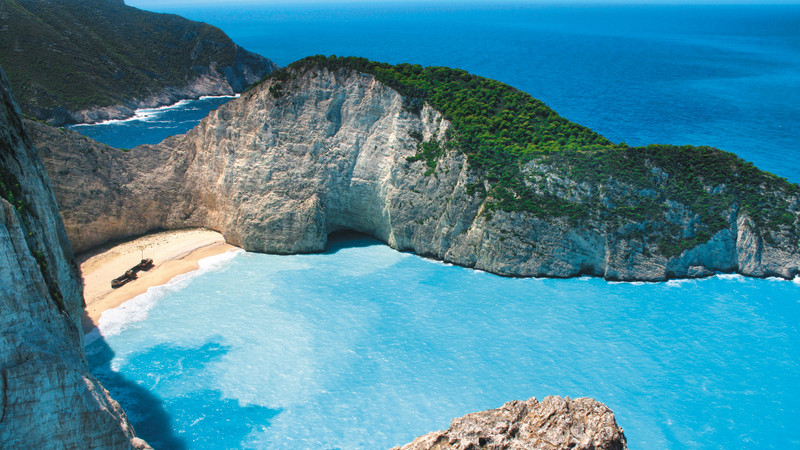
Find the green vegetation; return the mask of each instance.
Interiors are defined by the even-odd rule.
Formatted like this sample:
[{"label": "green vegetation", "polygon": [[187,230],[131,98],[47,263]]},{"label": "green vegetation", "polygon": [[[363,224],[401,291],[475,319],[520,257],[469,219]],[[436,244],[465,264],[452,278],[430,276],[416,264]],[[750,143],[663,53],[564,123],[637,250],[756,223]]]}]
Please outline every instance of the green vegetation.
[{"label": "green vegetation", "polygon": [[435,173],[438,158],[442,156],[445,152],[445,148],[437,140],[427,141],[423,142],[423,138],[421,134],[414,135],[418,142],[417,149],[417,153],[413,156],[405,158],[409,162],[414,162],[420,160],[425,160],[428,168],[425,174],[426,176]]},{"label": "green vegetation", "polygon": [[21,213],[26,207],[21,191],[21,187],[16,177],[3,166],[0,166],[0,197],[7,201]]},{"label": "green vegetation", "polygon": [[[173,86],[182,87],[215,63],[219,70],[237,64],[237,47],[220,29],[206,24],[190,21],[175,15],[151,13],[126,6],[122,1],[90,0],[66,2],[62,0],[0,0],[4,29],[0,34],[0,63],[10,79],[15,97],[26,113],[38,117],[45,117],[44,112],[60,107],[69,111],[114,105],[135,99],[142,99]],[[264,69],[270,63],[250,53],[248,58],[260,59]]]},{"label": "green vegetation", "polygon": [[391,65],[360,58],[313,56],[293,63],[285,69],[267,76],[281,81],[269,90],[276,97],[284,95],[296,74],[322,68],[332,71],[352,71],[370,74],[406,97],[406,109],[413,114],[421,114],[423,101],[427,101],[453,124],[455,132],[446,143],[420,142],[416,154],[409,161],[426,160],[428,174],[434,173],[437,159],[451,146],[467,154],[470,165],[490,187],[487,193],[482,182],[469,185],[469,195],[484,195],[487,199],[487,219],[493,218],[492,211],[524,211],[543,219],[563,219],[574,225],[605,229],[619,234],[638,233],[642,241],[655,242],[662,253],[670,257],[705,241],[728,225],[733,210],[743,210],[748,214],[757,230],[770,243],[775,233],[786,233],[800,238],[799,205],[790,203],[790,197],[800,195],[800,186],[760,170],[730,153],[707,147],[655,145],[633,148],[623,144],[614,144],[593,131],[564,119],[540,101],[510,86],[456,69],[405,64]]}]

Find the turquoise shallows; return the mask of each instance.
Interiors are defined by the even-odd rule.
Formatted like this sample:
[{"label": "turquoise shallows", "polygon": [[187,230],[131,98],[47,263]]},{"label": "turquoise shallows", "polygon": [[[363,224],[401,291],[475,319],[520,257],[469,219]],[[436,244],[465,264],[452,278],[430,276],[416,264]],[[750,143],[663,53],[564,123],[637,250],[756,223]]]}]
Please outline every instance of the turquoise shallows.
[{"label": "turquoise shallows", "polygon": [[206,261],[203,270],[163,288],[157,288],[103,317],[104,338],[87,345],[93,371],[122,404],[140,435],[156,446],[199,448],[386,448],[406,442],[423,433],[447,427],[452,417],[499,406],[508,400],[551,395],[590,396],[612,407],[633,448],[791,448],[800,444],[800,283],[791,281],[720,275],[706,279],[655,283],[611,283],[598,279],[513,279],[440,263],[390,249],[374,240],[353,236],[336,238],[325,254],[282,256],[238,252]]}]

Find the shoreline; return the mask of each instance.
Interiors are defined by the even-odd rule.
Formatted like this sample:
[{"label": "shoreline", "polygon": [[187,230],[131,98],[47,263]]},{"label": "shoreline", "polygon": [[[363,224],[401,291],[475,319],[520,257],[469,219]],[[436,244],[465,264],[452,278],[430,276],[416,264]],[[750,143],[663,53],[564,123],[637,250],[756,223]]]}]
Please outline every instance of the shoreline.
[{"label": "shoreline", "polygon": [[[208,95],[202,95],[196,98],[192,97],[180,99],[172,103],[149,107],[138,107],[132,110],[132,114],[115,118],[110,118],[88,122],[79,122],[63,125],[67,127],[72,128],[83,126],[108,125],[128,122],[140,120],[145,121],[150,117],[160,112],[176,108],[196,101],[200,101],[209,99],[228,98],[232,100],[240,97],[242,93],[234,93],[232,94]],[[117,105],[117,111],[125,106]],[[91,112],[99,111],[100,109],[88,110]],[[115,107],[105,107],[109,109]]]},{"label": "shoreline", "polygon": [[[83,294],[86,305],[81,320],[83,333],[87,334],[96,329],[100,318],[104,311],[118,307],[137,296],[146,292],[151,287],[164,285],[177,276],[199,269],[198,262],[202,259],[238,249],[237,247],[227,244],[221,234],[207,229],[184,229],[149,234],[132,240],[90,251],[76,256],[81,272],[83,283]],[[111,289],[110,282],[138,263],[143,257],[153,259],[154,267],[146,271],[140,271],[137,278],[116,289]]]}]

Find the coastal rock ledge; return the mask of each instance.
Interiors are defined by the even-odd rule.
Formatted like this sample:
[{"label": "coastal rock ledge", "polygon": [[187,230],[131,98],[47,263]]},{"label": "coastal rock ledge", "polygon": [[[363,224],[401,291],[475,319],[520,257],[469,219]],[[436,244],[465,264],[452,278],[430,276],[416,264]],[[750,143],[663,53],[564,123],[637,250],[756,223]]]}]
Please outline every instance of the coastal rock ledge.
[{"label": "coastal rock ledge", "polygon": [[407,444],[391,450],[476,449],[532,449],[552,450],[561,449],[584,450],[622,450],[628,448],[622,428],[617,426],[614,416],[610,409],[601,403],[589,398],[574,399],[548,396],[541,403],[534,398],[523,401],[508,402],[499,408],[470,414],[453,420],[447,430],[428,433]]}]

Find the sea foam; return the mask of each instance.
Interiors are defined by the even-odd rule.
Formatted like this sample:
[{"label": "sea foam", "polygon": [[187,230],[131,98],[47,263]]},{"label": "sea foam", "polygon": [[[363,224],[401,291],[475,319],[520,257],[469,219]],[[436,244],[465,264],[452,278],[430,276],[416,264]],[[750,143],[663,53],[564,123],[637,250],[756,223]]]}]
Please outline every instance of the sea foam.
[{"label": "sea foam", "polygon": [[244,251],[239,249],[204,258],[198,261],[199,268],[193,271],[178,275],[165,284],[151,287],[144,293],[139,295],[117,307],[105,311],[100,317],[97,328],[85,336],[85,345],[89,345],[102,336],[106,337],[118,334],[131,324],[145,320],[148,316],[149,310],[160,300],[184,288],[195,278],[203,274],[223,268],[231,260]]},{"label": "sea foam", "polygon": [[202,96],[196,100],[184,99],[172,104],[153,108],[144,108],[136,109],[133,116],[122,119],[111,119],[90,124],[77,124],[72,127],[80,130],[82,127],[90,127],[102,125],[112,125],[137,121],[150,122],[162,115],[164,112],[175,109],[183,108],[195,102],[212,99],[237,98],[241,95],[239,93],[234,95],[208,96]]}]

